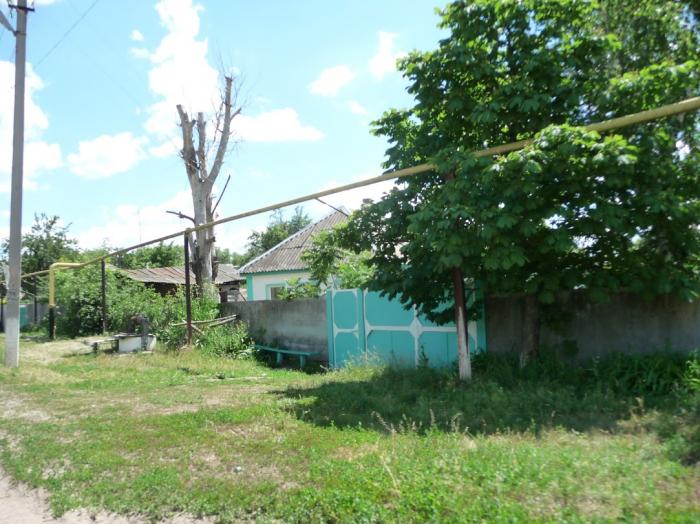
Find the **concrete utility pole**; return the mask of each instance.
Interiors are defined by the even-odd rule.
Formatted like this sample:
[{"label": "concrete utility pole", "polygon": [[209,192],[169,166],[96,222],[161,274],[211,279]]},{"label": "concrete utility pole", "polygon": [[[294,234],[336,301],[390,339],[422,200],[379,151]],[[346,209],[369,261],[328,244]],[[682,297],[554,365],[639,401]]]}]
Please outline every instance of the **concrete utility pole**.
[{"label": "concrete utility pole", "polygon": [[[17,13],[17,27],[13,32],[16,39],[15,68],[13,151],[11,190],[10,227],[10,234],[8,254],[9,278],[7,296],[8,301],[5,316],[5,332],[6,338],[5,361],[6,367],[17,367],[19,363],[19,338],[21,267],[21,232],[23,172],[24,136],[24,114],[26,47],[27,13],[29,9],[26,0],[17,0],[17,4],[13,6]],[[6,28],[10,25],[3,15],[2,23]]]}]

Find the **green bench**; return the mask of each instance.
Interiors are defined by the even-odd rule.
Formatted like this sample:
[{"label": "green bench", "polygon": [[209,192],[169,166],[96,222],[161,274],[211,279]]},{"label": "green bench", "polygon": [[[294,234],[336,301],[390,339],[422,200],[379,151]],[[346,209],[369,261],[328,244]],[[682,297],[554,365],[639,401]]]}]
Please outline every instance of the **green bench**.
[{"label": "green bench", "polygon": [[276,365],[280,366],[283,362],[284,355],[291,355],[299,357],[300,365],[300,369],[303,369],[306,363],[306,358],[318,354],[315,352],[301,351],[276,348],[256,344],[256,349],[266,351],[268,351],[276,353]]}]

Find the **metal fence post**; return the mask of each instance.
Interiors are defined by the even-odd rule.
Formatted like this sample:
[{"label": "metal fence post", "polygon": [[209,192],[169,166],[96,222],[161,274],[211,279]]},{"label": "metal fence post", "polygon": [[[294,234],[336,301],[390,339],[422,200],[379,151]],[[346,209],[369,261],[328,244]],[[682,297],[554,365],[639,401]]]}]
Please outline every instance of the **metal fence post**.
[{"label": "metal fence post", "polygon": [[185,274],[185,292],[186,308],[187,344],[191,346],[192,340],[192,317],[191,294],[190,262],[189,234],[187,231],[183,236],[184,240]]},{"label": "metal fence post", "polygon": [[102,332],[104,335],[107,331],[107,300],[106,277],[106,263],[105,259],[101,259],[101,305],[102,327]]}]

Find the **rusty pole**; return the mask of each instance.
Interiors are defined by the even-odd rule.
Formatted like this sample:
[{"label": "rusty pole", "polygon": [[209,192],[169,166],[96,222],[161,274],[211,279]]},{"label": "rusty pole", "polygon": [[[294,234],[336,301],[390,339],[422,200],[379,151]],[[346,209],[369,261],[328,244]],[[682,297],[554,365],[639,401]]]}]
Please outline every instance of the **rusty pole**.
[{"label": "rusty pole", "polygon": [[106,263],[105,259],[101,259],[101,305],[102,327],[102,332],[104,335],[107,331],[107,300],[106,277]]},{"label": "rusty pole", "polygon": [[189,237],[189,233],[185,232],[183,236],[184,240],[185,276],[185,292],[186,308],[187,344],[191,346],[192,338],[192,317],[191,294],[190,262]]}]

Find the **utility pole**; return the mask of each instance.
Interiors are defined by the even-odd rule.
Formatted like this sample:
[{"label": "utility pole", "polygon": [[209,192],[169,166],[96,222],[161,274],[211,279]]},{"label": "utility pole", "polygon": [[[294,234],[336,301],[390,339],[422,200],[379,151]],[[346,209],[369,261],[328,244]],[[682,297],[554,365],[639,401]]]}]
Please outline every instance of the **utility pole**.
[{"label": "utility pole", "polygon": [[17,4],[12,6],[17,11],[17,25],[14,31],[5,17],[0,12],[0,23],[14,33],[16,39],[14,109],[13,148],[10,219],[10,233],[8,254],[9,274],[5,320],[5,334],[6,338],[5,359],[5,367],[15,367],[19,366],[20,296],[21,272],[21,235],[24,140],[24,114],[27,14],[29,10],[26,0],[17,0]]}]

